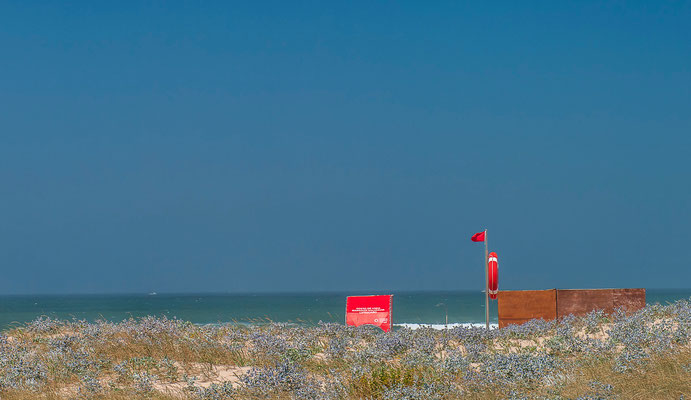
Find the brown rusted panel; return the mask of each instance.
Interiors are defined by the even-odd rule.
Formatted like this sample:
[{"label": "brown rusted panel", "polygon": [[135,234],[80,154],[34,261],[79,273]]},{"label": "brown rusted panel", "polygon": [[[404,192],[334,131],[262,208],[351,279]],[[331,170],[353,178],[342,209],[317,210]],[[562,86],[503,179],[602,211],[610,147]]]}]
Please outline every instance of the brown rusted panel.
[{"label": "brown rusted panel", "polygon": [[559,289],[557,292],[557,314],[560,319],[570,314],[578,316],[583,316],[594,310],[602,310],[607,313],[611,313],[618,308],[621,307],[628,311],[634,311],[645,307],[645,289]]},{"label": "brown rusted panel", "polygon": [[570,314],[581,316],[585,315],[594,310],[603,310],[607,313],[611,313],[614,309],[613,289],[559,289],[557,292],[557,314],[560,319]]},{"label": "brown rusted panel", "polygon": [[499,291],[498,298],[498,308],[499,326],[503,327],[510,324],[518,324],[523,323],[531,319],[541,318],[547,320],[555,319],[557,315],[556,304],[556,289],[549,290],[504,291]]},{"label": "brown rusted panel", "polygon": [[631,289],[613,289],[613,301],[615,309],[620,307],[629,312],[635,311],[644,308],[646,303],[646,294],[645,289],[637,288]]},{"label": "brown rusted panel", "polygon": [[628,311],[634,311],[645,307],[645,289],[561,289],[559,290],[508,291],[499,291],[498,302],[499,326],[501,328],[511,324],[522,324],[532,319],[541,318],[547,320],[564,317],[570,314],[580,316],[585,315],[594,310],[602,309],[608,314],[620,307]]}]

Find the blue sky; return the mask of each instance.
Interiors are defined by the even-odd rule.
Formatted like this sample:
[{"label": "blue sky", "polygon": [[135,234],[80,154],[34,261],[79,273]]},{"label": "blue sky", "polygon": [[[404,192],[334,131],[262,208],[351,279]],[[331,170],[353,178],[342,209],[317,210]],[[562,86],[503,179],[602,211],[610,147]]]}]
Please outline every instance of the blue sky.
[{"label": "blue sky", "polygon": [[0,237],[1,293],[215,292],[481,289],[483,248],[468,237],[488,227],[490,248],[500,256],[500,289],[607,287],[690,287],[691,271],[687,253],[691,226],[691,2],[345,2],[118,2],[101,4],[77,1],[66,4],[51,2],[0,4]]}]

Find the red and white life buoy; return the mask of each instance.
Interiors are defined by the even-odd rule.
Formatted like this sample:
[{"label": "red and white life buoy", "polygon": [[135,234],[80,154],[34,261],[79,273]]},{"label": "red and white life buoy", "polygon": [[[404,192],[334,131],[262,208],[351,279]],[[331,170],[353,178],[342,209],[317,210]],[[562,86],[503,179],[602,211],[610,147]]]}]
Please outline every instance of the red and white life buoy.
[{"label": "red and white life buoy", "polygon": [[488,291],[490,299],[496,299],[498,291],[498,261],[496,252],[491,252],[488,256]]}]

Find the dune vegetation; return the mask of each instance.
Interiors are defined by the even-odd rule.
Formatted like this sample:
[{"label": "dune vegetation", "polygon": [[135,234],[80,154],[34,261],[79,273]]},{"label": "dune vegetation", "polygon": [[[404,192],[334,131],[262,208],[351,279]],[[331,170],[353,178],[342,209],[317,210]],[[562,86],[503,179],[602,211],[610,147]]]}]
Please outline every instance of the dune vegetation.
[{"label": "dune vegetation", "polygon": [[390,399],[682,399],[691,394],[691,301],[683,300],[667,305],[652,305],[633,314],[593,312],[582,318],[570,317],[554,323],[538,320],[488,332],[481,328],[457,327],[446,330],[400,328],[387,334],[370,327],[354,328],[332,323],[310,326],[280,323],[196,325],[184,321],[153,317],[119,322],[56,321],[45,317],[3,332],[0,336],[0,399]]}]

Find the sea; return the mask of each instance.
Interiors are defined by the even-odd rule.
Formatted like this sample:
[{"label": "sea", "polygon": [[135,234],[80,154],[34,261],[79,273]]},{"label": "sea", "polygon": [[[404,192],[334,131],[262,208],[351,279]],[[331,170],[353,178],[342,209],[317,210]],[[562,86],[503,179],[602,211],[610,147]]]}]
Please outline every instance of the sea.
[{"label": "sea", "polygon": [[[179,319],[199,324],[239,323],[246,324],[258,324],[270,322],[294,323],[311,325],[321,322],[344,323],[346,297],[350,295],[373,294],[393,294],[392,318],[394,325],[415,328],[422,326],[437,328],[460,325],[485,325],[484,292],[468,291],[444,292],[434,292],[341,293],[209,294],[153,294],[63,295],[22,295],[0,296],[0,331],[21,326],[40,317],[48,317],[54,319],[95,321],[100,319],[114,322],[147,316],[155,316]],[[691,289],[647,289],[646,300],[648,304],[666,304],[682,299],[691,299]],[[497,302],[490,300],[490,321],[495,327],[497,323]]]}]

